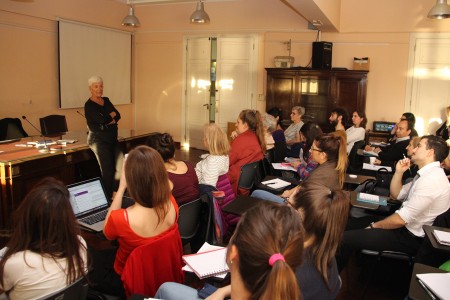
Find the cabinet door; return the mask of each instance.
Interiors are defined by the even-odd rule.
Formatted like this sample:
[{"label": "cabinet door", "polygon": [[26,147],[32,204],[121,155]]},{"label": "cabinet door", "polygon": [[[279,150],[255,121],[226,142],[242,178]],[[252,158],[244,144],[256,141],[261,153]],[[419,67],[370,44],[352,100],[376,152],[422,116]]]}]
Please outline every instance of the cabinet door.
[{"label": "cabinet door", "polygon": [[346,73],[336,73],[335,76],[332,76],[332,86],[331,95],[332,101],[330,101],[330,110],[336,107],[340,107],[346,109],[350,116],[355,110],[360,110],[365,111],[366,94],[367,84],[367,72],[354,72],[350,73],[348,72]]},{"label": "cabinet door", "polygon": [[305,107],[305,116],[303,117],[303,121],[313,121],[319,124],[323,129],[328,123],[328,108],[330,100],[330,80],[328,76],[318,73],[314,75],[312,71],[310,76],[303,74],[299,77],[299,81],[300,105]]},{"label": "cabinet door", "polygon": [[299,102],[298,98],[298,94],[296,91],[297,82],[296,81],[296,76],[294,72],[268,72],[267,79],[266,102],[266,110],[276,107],[281,108],[283,113],[283,120],[286,120],[290,122],[290,113],[293,106],[298,105]]}]

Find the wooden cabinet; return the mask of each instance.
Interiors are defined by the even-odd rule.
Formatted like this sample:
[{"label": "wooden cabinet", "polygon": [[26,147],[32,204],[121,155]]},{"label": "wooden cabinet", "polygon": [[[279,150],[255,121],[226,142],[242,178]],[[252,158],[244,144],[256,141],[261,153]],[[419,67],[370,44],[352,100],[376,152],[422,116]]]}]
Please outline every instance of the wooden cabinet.
[{"label": "wooden cabinet", "polygon": [[349,115],[356,109],[365,111],[366,94],[367,86],[367,71],[339,70],[317,70],[289,68],[266,68],[267,72],[266,106],[266,110],[276,107],[283,109],[283,124],[290,124],[290,119],[289,115],[292,107],[299,105],[305,107],[306,111],[305,119],[311,118],[318,123],[325,129],[328,127],[328,118],[332,109],[336,107],[341,107],[347,110]]}]

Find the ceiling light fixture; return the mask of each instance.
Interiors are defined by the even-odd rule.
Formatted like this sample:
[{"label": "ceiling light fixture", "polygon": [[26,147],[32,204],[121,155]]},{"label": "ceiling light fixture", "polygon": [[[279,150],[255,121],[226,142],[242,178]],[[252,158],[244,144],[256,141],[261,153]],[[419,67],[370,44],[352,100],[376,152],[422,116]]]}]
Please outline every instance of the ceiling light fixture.
[{"label": "ceiling light fixture", "polygon": [[123,19],[122,24],[124,26],[140,27],[140,22],[136,16],[134,14],[134,10],[132,5],[130,2],[129,14]]},{"label": "ceiling light fixture", "polygon": [[204,4],[202,0],[199,0],[199,1],[197,4],[196,10],[191,14],[190,18],[190,22],[193,24],[206,24],[210,22],[210,19],[208,15],[205,11],[204,8]]},{"label": "ceiling light fixture", "polygon": [[450,18],[450,7],[447,3],[447,0],[437,0],[436,4],[432,7],[427,16],[428,18],[435,19],[443,19]]}]

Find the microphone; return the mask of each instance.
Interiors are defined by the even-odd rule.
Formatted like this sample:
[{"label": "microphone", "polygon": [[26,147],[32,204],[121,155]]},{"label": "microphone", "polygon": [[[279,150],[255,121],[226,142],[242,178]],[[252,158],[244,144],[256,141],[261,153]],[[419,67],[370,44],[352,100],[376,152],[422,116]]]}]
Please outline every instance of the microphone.
[{"label": "microphone", "polygon": [[[25,115],[23,115],[22,118],[23,119],[28,123],[37,131],[38,131],[41,136],[43,136],[44,140],[44,146],[40,151],[44,152],[48,152],[48,147],[47,147],[45,135],[34,125],[27,119]],[[38,144],[40,143],[37,143],[36,146],[36,148],[38,148]]]},{"label": "microphone", "polygon": [[77,110],[76,112],[84,118],[85,118],[85,115],[84,115]]}]

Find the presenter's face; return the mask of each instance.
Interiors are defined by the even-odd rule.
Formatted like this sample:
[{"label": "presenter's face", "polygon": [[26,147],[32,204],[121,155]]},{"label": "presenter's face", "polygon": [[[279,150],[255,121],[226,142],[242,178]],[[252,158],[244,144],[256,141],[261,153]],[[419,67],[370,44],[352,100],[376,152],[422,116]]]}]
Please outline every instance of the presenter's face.
[{"label": "presenter's face", "polygon": [[90,87],[90,91],[92,96],[97,97],[101,97],[103,94],[103,83],[99,83],[101,82],[97,83],[93,83]]}]

